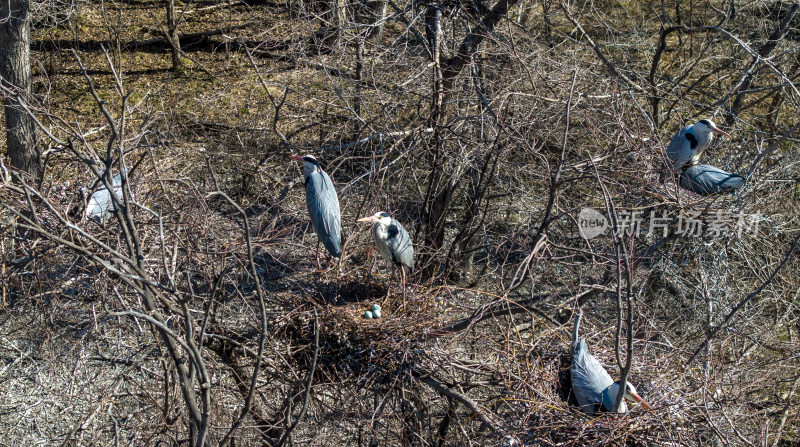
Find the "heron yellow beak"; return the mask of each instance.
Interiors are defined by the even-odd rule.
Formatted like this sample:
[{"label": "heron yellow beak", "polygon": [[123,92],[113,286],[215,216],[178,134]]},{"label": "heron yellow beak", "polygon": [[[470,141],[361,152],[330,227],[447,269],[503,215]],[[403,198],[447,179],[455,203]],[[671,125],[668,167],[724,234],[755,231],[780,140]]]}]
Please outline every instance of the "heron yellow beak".
[{"label": "heron yellow beak", "polygon": [[722,130],[718,128],[715,127],[710,130],[713,132],[726,137],[731,138],[731,137],[729,134]]},{"label": "heron yellow beak", "polygon": [[637,393],[631,392],[626,392],[626,397],[628,397],[642,406],[646,409],[648,410],[652,410],[652,407],[643,400]]},{"label": "heron yellow beak", "polygon": [[304,162],[303,158],[298,156],[290,156],[290,158],[294,160],[302,163],[303,162]]},{"label": "heron yellow beak", "polygon": [[372,222],[377,220],[378,219],[374,216],[369,216],[357,220],[357,222]]}]

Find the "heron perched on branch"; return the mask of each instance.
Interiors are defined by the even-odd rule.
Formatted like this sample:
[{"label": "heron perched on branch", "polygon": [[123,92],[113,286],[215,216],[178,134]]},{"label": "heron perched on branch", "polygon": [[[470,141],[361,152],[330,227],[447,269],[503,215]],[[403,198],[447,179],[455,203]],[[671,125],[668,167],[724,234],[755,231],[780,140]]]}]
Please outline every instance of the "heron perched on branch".
[{"label": "heron perched on branch", "polygon": [[712,120],[704,119],[696,123],[683,128],[672,139],[666,151],[667,156],[673,170],[680,174],[680,186],[703,196],[718,193],[730,192],[742,186],[744,180],[741,176],[729,173],[709,165],[698,165],[699,158],[712,142],[714,134],[730,137],[730,135],[718,128]]},{"label": "heron perched on branch", "polygon": [[338,197],[331,178],[321,168],[316,158],[310,155],[306,155],[302,157],[292,155],[291,158],[303,164],[303,168],[307,207],[314,230],[318,237],[316,258],[319,267],[319,242],[323,244],[330,255],[337,258],[341,257],[341,217]]},{"label": "heron perched on branch", "polygon": [[[588,413],[599,411],[612,412],[620,389],[619,382],[615,382],[599,362],[589,352],[585,339],[578,337],[579,324],[582,317],[582,310],[578,311],[573,330],[573,338],[571,349],[572,356],[570,374],[572,385],[572,390],[582,411]],[[626,381],[624,398],[640,404],[647,409],[652,409],[637,393],[635,387]],[[627,406],[624,400],[620,406],[620,412],[627,412]]]},{"label": "heron perched on branch", "polygon": [[405,302],[406,269],[410,275],[414,269],[414,250],[410,236],[403,226],[386,212],[379,212],[371,216],[358,219],[359,222],[375,222],[372,229],[375,244],[377,249],[384,258],[400,269],[401,273],[403,292],[403,298]]},{"label": "heron perched on branch", "polygon": [[730,138],[730,135],[718,128],[711,120],[703,119],[696,123],[685,127],[678,132],[671,141],[666,151],[666,155],[671,163],[674,170],[679,171],[686,167],[697,164],[701,155],[708,147],[713,139],[713,135],[716,134]]}]

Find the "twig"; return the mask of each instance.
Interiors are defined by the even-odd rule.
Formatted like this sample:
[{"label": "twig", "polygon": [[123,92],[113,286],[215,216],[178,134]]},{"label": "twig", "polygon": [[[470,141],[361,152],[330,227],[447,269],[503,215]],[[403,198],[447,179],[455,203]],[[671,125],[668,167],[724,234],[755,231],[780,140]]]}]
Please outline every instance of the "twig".
[{"label": "twig", "polygon": [[482,407],[473,401],[467,396],[452,389],[432,378],[429,374],[414,370],[413,373],[417,379],[428,385],[442,395],[461,403],[469,409],[473,415],[475,415],[482,421],[496,434],[503,434],[500,425],[499,418],[493,414],[490,410]]},{"label": "twig", "polygon": [[705,341],[697,348],[686,364],[687,368],[706,346],[716,335],[719,331],[726,327],[727,323],[747,304],[754,298],[767,286],[771,283],[776,275],[785,265],[791,257],[800,240],[800,233],[795,239],[790,247],[781,263],[776,268],[765,282],[733,308],[726,316],[721,324],[712,329]]},{"label": "twig", "polygon": [[598,46],[584,30],[578,21],[571,15],[567,6],[562,2],[560,6],[566,17],[581,33],[601,60],[613,74],[621,78],[631,87],[638,92],[644,92],[644,89],[638,85],[617,69],[613,63],[607,59]]},{"label": "twig", "polygon": [[257,269],[254,260],[249,220],[244,210],[224,192],[217,190],[209,194],[208,197],[219,196],[223,198],[240,213],[244,222],[244,229],[247,251],[249,265],[251,269],[259,302],[261,326],[261,330],[259,342],[259,347],[254,367],[248,394],[245,400],[245,404],[239,416],[219,444],[224,445],[231,440],[231,436],[241,425],[251,409],[259,372],[261,368],[267,330],[266,304]]},{"label": "twig", "polygon": [[316,309],[314,309],[314,326],[315,330],[314,349],[312,363],[308,373],[308,377],[302,405],[300,413],[295,419],[279,441],[277,447],[282,447],[299,422],[304,418],[309,400],[314,375],[316,368],[320,345],[319,342],[319,336],[320,332],[319,327],[319,320]]},{"label": "twig", "polygon": [[[249,27],[260,22],[248,22],[240,25],[223,27],[207,31],[201,32],[183,34],[179,35],[179,41],[191,40],[200,38],[200,39],[233,31]],[[161,37],[142,41],[132,40],[125,42],[125,45],[136,46],[146,46],[169,42],[168,37]],[[160,29],[159,28],[158,33],[164,33],[164,30]]]},{"label": "twig", "polygon": [[790,130],[782,135],[778,140],[773,143],[766,149],[760,153],[758,155],[753,162],[751,167],[745,176],[745,180],[749,180],[749,179],[757,167],[759,162],[773,151],[790,136],[800,127],[800,122],[794,125]]},{"label": "twig", "polygon": [[778,447],[780,443],[783,431],[790,409],[796,408],[796,406],[792,404],[792,399],[800,382],[800,374],[795,380],[794,380],[785,400],[786,402],[781,417],[779,425],[776,431],[775,438],[774,442],[772,443],[772,447]]}]

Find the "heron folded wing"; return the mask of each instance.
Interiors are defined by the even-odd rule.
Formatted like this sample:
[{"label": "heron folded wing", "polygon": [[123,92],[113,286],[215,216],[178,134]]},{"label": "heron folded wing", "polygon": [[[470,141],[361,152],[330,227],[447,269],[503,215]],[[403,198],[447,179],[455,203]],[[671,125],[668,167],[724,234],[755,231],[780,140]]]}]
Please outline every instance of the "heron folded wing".
[{"label": "heron folded wing", "polygon": [[324,171],[310,175],[307,180],[306,187],[306,200],[309,213],[314,229],[320,240],[332,256],[338,257],[341,253],[341,218],[338,197],[330,178]]},{"label": "heron folded wing", "polygon": [[736,174],[729,173],[715,167],[709,165],[699,164],[687,168],[682,174],[680,180],[680,184],[683,188],[704,196],[714,194],[731,192],[742,186],[744,182],[744,178]]},{"label": "heron folded wing", "polygon": [[665,152],[674,170],[680,169],[688,162],[692,155],[692,146],[686,136],[691,126],[686,126],[675,134],[669,144]]},{"label": "heron folded wing", "polygon": [[391,253],[392,262],[396,265],[407,268],[410,274],[414,269],[414,251],[412,242],[409,234],[401,224],[394,219],[388,228],[389,240],[389,246]]},{"label": "heron folded wing", "polygon": [[[114,211],[114,203],[110,192],[104,187],[101,188],[94,192],[89,199],[86,210],[87,217],[91,219],[97,219],[104,223],[111,216],[111,212]],[[114,195],[121,201],[123,197],[122,190],[122,183],[121,174],[118,173],[112,177],[112,184]]]}]

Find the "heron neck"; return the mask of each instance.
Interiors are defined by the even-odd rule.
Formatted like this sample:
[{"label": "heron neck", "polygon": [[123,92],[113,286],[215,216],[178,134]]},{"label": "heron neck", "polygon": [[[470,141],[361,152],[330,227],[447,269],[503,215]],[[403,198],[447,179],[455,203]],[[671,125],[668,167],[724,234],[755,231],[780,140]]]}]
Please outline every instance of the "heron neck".
[{"label": "heron neck", "polygon": [[387,239],[388,237],[388,230],[387,226],[380,222],[376,222],[375,225],[375,232],[378,237],[382,239]]},{"label": "heron neck", "polygon": [[[616,403],[617,398],[619,390],[619,383],[614,383],[602,391],[602,400],[603,406],[607,412],[612,412]],[[627,412],[627,406],[623,397],[623,400],[620,406],[620,413],[624,413]]]},{"label": "heron neck", "polygon": [[304,177],[308,177],[315,173],[321,172],[320,168],[314,165],[308,164],[307,163],[304,167]]}]

